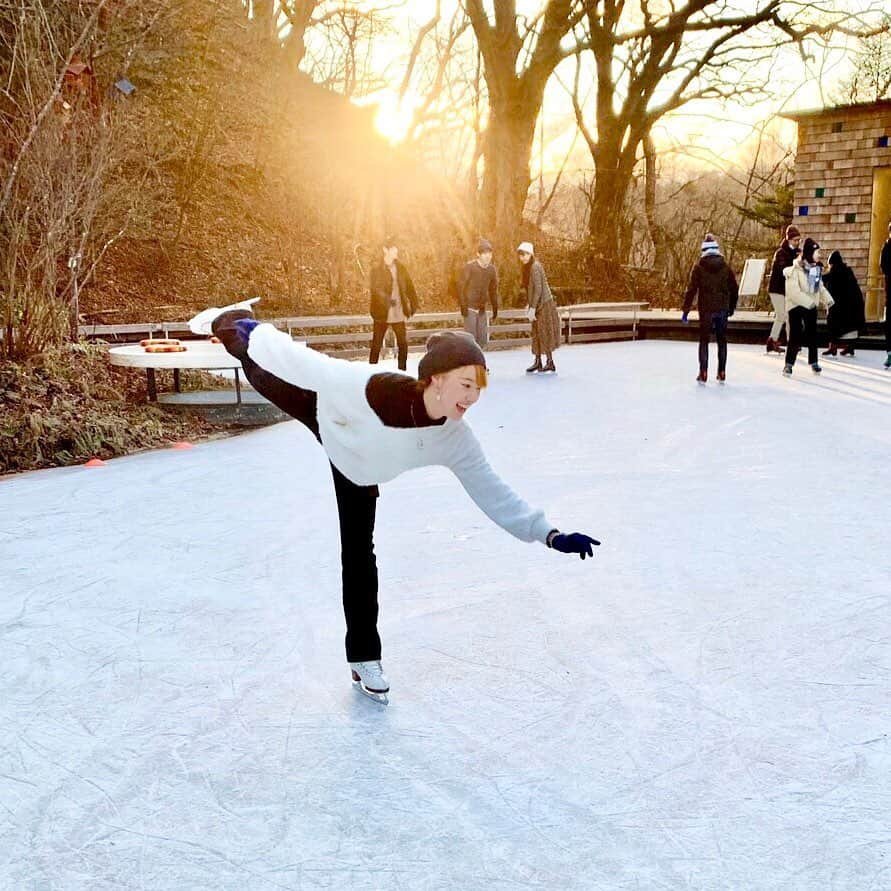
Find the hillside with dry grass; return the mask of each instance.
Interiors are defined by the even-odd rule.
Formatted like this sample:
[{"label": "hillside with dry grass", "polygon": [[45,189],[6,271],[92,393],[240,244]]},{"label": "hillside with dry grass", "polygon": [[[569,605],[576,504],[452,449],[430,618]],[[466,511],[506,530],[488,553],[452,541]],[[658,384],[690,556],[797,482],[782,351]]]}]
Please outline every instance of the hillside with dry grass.
[{"label": "hillside with dry grass", "polygon": [[161,40],[135,62],[129,76],[137,88],[124,111],[124,134],[139,145],[128,168],[116,172],[142,191],[122,235],[114,239],[81,296],[81,313],[87,321],[180,320],[199,307],[262,295],[264,312],[281,314],[362,310],[369,264],[378,257],[380,237],[395,234],[429,308],[442,305],[448,255],[457,235],[469,229],[450,186],[425,170],[418,161],[386,143],[373,129],[371,113],[277,64],[274,52],[233,13],[208,19],[201,7],[187,3],[167,29],[176,42]]}]

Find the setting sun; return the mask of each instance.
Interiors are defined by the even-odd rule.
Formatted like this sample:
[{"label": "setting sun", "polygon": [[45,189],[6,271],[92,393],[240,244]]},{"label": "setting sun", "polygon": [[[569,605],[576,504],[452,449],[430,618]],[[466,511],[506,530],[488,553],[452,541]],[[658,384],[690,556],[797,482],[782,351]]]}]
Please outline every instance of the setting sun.
[{"label": "setting sun", "polygon": [[405,140],[408,135],[414,120],[414,111],[419,103],[416,97],[408,94],[400,101],[398,94],[392,91],[385,91],[367,98],[365,104],[377,106],[374,121],[375,126],[379,133],[390,143],[396,144]]}]

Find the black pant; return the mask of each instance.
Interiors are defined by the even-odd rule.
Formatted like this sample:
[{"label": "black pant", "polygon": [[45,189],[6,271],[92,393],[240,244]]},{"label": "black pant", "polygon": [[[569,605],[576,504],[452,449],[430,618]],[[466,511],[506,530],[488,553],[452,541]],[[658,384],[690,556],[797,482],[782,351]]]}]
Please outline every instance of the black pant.
[{"label": "black pant", "polygon": [[718,371],[723,373],[726,369],[727,355],[727,337],[728,315],[727,311],[721,311],[713,313],[700,314],[699,325],[699,364],[701,370],[707,371],[708,363],[709,344],[712,331],[714,331],[718,347]]},{"label": "black pant", "polygon": [[891,353],[891,276],[885,276],[885,348],[887,352]]},{"label": "black pant", "polygon": [[398,355],[398,368],[406,371],[408,349],[407,342],[406,326],[404,322],[391,322],[374,320],[373,325],[373,330],[369,361],[370,365],[378,362],[383,341],[387,328],[392,327],[396,336]]},{"label": "black pant", "polygon": [[[373,539],[378,494],[378,486],[357,486],[331,464],[340,527],[343,605],[346,622],[346,655],[349,662],[378,660],[381,656],[381,641],[377,630],[378,608],[378,579]],[[214,326],[214,332],[231,354],[240,360],[246,376],[254,389],[279,408],[306,426],[321,443],[317,413],[317,394],[285,382],[259,367],[247,354],[232,325],[237,318],[251,317],[248,312],[226,314]]]},{"label": "black pant", "polygon": [[811,309],[797,306],[789,310],[788,337],[788,343],[785,361],[787,365],[794,365],[799,351],[804,344],[808,349],[808,364],[813,365],[818,363],[817,331],[817,307]]}]

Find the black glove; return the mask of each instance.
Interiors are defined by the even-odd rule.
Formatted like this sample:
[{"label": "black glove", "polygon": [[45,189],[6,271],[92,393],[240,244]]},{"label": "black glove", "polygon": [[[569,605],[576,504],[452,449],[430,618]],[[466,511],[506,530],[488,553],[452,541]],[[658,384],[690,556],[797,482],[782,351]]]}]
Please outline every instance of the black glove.
[{"label": "black glove", "polygon": [[588,556],[593,557],[593,551],[592,546],[599,546],[600,542],[582,533],[574,533],[566,534],[558,533],[549,538],[549,546],[554,549],[567,554],[577,553],[583,561]]},{"label": "black glove", "polygon": [[251,331],[259,324],[250,310],[225,311],[212,322],[212,333],[219,339],[230,354],[238,358],[243,358],[247,353],[247,347]]}]

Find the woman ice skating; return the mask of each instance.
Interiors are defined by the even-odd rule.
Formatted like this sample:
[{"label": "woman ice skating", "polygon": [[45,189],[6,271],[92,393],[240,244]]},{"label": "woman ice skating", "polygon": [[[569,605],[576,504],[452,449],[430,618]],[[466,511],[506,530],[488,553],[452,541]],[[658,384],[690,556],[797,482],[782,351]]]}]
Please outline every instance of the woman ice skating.
[{"label": "woman ice skating", "polygon": [[373,319],[373,330],[369,364],[377,364],[387,327],[392,327],[397,340],[398,368],[405,371],[408,351],[406,328],[406,322],[417,311],[418,301],[415,287],[405,265],[398,260],[398,248],[393,238],[387,238],[382,246],[382,258],[372,269],[370,275],[370,313]]},{"label": "woman ice skating", "polygon": [[786,279],[786,303],[788,311],[788,344],[783,374],[789,377],[793,372],[794,364],[802,344],[806,344],[808,349],[808,363],[815,374],[823,371],[818,363],[817,330],[817,310],[819,303],[831,308],[834,300],[823,284],[820,245],[810,237],[804,239],[801,255],[783,273]]},{"label": "woman ice skating", "polygon": [[[543,265],[536,259],[532,242],[522,242],[517,248],[517,254],[521,265],[522,283],[527,301],[527,314],[531,321],[532,331],[532,350],[535,360],[531,366],[526,369],[527,373],[556,371],[552,354],[558,348],[560,341],[560,321],[556,306]],[[542,354],[546,355],[546,363],[542,365]]]},{"label": "woman ice skating", "polygon": [[717,380],[723,384],[726,378],[728,318],[734,314],[738,300],[738,285],[735,275],[720,253],[720,247],[714,235],[707,233],[701,245],[701,258],[692,270],[683,303],[682,321],[686,324],[689,313],[695,300],[698,308],[699,318],[699,372],[696,379],[699,384],[706,384],[708,377],[708,359],[710,336],[714,330],[718,348],[718,363]]},{"label": "woman ice skating", "polygon": [[233,356],[238,357],[254,389],[307,427],[324,447],[331,465],[340,523],[343,599],[346,624],[346,655],[357,690],[386,703],[389,684],[381,666],[381,643],[378,631],[378,579],[373,540],[378,485],[412,468],[434,465],[449,467],[484,514],[521,541],[537,541],[563,553],[591,556],[597,541],[581,533],[561,534],[541,511],[531,508],[498,477],[488,464],[478,442],[463,418],[488,383],[484,355],[471,336],[463,332],[443,332],[431,335],[419,366],[419,379],[397,373],[380,373],[370,365],[332,358],[293,341],[290,336],[254,319],[249,309],[204,310],[189,323],[195,333],[214,333]]},{"label": "woman ice skating", "polygon": [[865,325],[865,308],[863,294],[853,269],[845,263],[839,251],[835,250],[829,256],[827,271],[823,277],[823,283],[834,300],[834,305],[829,309],[827,321],[829,332],[829,345],[822,355],[835,357],[839,352],[843,356],[854,356],[854,342]]}]

